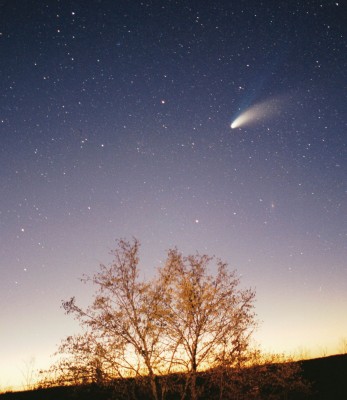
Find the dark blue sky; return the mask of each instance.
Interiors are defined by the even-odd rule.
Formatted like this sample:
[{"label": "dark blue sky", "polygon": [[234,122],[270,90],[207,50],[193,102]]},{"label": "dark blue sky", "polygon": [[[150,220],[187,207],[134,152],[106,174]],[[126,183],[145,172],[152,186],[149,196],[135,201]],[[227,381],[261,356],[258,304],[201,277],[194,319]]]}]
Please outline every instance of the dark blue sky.
[{"label": "dark blue sky", "polygon": [[[337,351],[338,340],[346,334],[347,278],[346,100],[347,64],[346,33],[346,5],[335,1],[132,1],[10,1],[0,1],[0,102],[0,250],[2,321],[0,351],[0,386],[19,385],[21,361],[35,355],[38,367],[44,365],[60,339],[77,329],[60,308],[60,301],[74,295],[82,302],[88,302],[90,291],[77,280],[84,273],[93,273],[101,262],[107,263],[116,238],[136,236],[142,243],[143,271],[148,277],[164,259],[167,250],[175,245],[186,254],[197,251],[221,257],[241,274],[243,285],[257,287],[257,311],[263,323],[256,339],[269,351],[295,351],[304,347],[313,353]],[[253,107],[262,107],[262,117],[236,129],[229,128],[235,118]]]}]

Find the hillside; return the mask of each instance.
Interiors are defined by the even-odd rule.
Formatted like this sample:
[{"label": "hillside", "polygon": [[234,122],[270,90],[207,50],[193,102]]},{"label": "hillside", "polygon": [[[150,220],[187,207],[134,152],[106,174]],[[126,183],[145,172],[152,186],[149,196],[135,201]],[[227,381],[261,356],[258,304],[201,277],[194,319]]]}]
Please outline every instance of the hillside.
[{"label": "hillside", "polygon": [[338,355],[302,361],[303,374],[306,379],[312,382],[315,393],[309,397],[310,399],[321,400],[347,400],[347,354],[343,355]]},{"label": "hillside", "polygon": [[[312,383],[313,392],[308,396],[292,400],[347,400],[347,386],[346,382],[347,374],[347,354],[344,354],[301,361],[303,376]],[[101,390],[92,385],[79,390],[73,387],[58,387],[31,391],[15,392],[0,394],[0,400],[54,400],[58,399],[73,400],[108,400],[111,396],[107,390]]]}]

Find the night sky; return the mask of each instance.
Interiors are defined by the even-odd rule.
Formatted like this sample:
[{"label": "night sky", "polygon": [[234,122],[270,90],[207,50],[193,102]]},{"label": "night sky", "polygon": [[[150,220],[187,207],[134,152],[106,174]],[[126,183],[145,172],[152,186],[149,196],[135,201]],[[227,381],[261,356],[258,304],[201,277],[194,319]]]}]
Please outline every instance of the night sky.
[{"label": "night sky", "polygon": [[[347,335],[347,121],[347,8],[341,1],[218,0],[210,1],[13,0],[0,2],[0,272],[1,325],[0,330],[0,388],[21,386],[23,363],[34,356],[36,368],[47,366],[61,339],[77,331],[77,323],[60,308],[61,301],[75,295],[79,304],[88,304],[93,290],[78,281],[84,273],[93,274],[101,263],[108,263],[117,238],[137,237],[141,242],[141,267],[145,277],[151,277],[166,255],[167,250],[175,246],[185,254],[198,252],[220,257],[241,275],[241,287],[257,288],[256,310],[261,324],[255,338],[267,351],[305,352],[311,356],[337,353],[339,340]],[[232,130],[231,123],[248,109],[244,123]]]}]

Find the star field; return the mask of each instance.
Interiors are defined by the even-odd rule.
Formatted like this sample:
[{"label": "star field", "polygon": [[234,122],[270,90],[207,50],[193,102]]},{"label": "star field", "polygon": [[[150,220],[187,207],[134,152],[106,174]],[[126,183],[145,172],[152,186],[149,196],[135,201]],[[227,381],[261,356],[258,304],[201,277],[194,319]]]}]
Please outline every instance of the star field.
[{"label": "star field", "polygon": [[[141,242],[142,268],[147,277],[164,260],[166,250],[176,245],[185,254],[197,251],[221,257],[242,276],[241,284],[257,288],[257,312],[262,323],[256,338],[268,350],[293,352],[306,348],[313,355],[337,352],[338,340],[346,336],[347,277],[346,94],[347,71],[346,7],[342,2],[309,0],[288,2],[243,0],[203,2],[173,0],[159,1],[9,1],[0,2],[1,33],[0,84],[0,298],[1,302],[0,387],[21,386],[21,361],[35,356],[38,369],[46,365],[60,339],[76,331],[76,325],[60,308],[61,300],[74,295],[82,302],[89,302],[91,290],[78,282],[83,273],[92,274],[101,262],[107,263],[116,238],[136,236]],[[238,115],[266,101],[268,117],[234,129],[229,127]]]}]

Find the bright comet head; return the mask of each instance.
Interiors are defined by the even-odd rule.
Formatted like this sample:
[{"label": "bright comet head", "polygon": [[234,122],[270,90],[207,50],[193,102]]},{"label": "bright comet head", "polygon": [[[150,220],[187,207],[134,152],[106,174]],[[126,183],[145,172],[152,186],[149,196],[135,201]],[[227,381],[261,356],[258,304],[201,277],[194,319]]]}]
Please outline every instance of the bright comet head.
[{"label": "bright comet head", "polygon": [[237,120],[237,119],[233,121],[230,126],[231,126],[231,129],[237,128],[238,127]]}]

